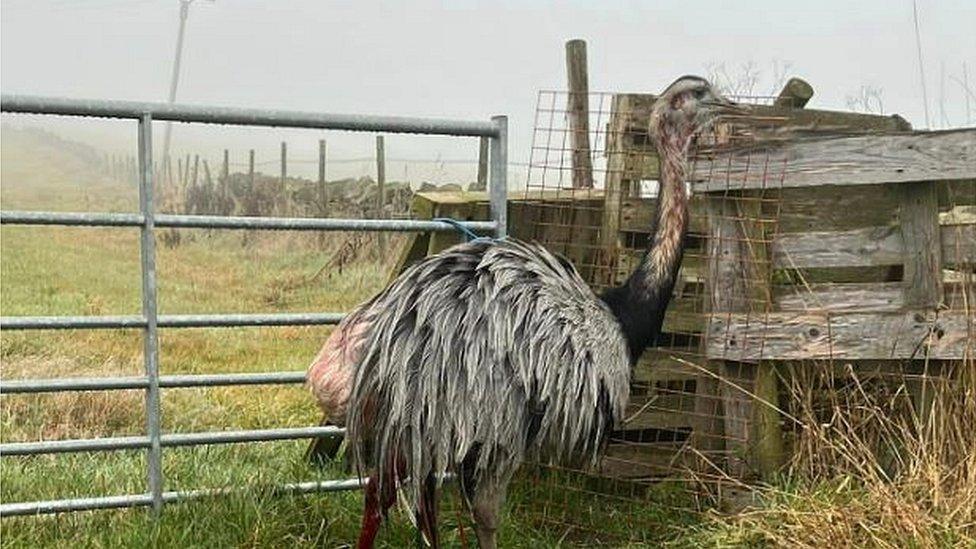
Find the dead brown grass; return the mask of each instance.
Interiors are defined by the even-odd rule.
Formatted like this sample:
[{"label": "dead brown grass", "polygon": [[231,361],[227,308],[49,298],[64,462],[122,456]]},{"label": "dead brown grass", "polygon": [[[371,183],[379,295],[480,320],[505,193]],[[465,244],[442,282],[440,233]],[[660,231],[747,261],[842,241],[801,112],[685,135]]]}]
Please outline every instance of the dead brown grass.
[{"label": "dead brown grass", "polygon": [[713,515],[703,542],[709,545],[818,548],[827,547],[925,548],[948,547],[976,547],[976,392],[974,388],[974,360],[926,365],[921,373],[875,372],[868,374],[852,365],[836,366],[797,365],[788,371],[790,408],[784,415],[794,417],[794,452],[781,484],[753,488],[756,505],[732,515]]}]

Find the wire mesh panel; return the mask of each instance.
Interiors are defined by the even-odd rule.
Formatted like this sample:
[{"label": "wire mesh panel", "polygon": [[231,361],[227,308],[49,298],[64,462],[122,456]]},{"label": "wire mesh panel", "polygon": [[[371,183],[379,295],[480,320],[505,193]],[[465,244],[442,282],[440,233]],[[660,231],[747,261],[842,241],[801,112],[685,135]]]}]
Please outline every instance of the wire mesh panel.
[{"label": "wire mesh panel", "polygon": [[[971,204],[976,204],[976,182],[849,185],[843,181],[817,185],[818,174],[858,167],[853,161],[845,168],[804,156],[810,138],[839,139],[838,145],[857,144],[855,136],[906,130],[901,119],[773,107],[773,98],[735,98],[751,107],[746,114],[722,117],[696,141],[687,170],[690,217],[682,262],[658,342],[646,351],[633,372],[630,401],[597,471],[541,467],[526,475],[527,489],[545,502],[519,503],[516,511],[536,517],[540,525],[569,543],[606,544],[655,541],[653,514],[667,508],[679,522],[682,513],[723,502],[736,502],[754,479],[770,479],[788,470],[826,472],[818,447],[842,454],[840,439],[870,425],[875,444],[861,444],[864,453],[881,447],[883,430],[911,415],[931,414],[936,384],[958,410],[962,393],[950,390],[963,364],[972,364],[972,344],[963,342],[973,328],[969,305],[974,294],[971,245],[946,248],[976,226]],[[565,92],[546,91],[539,93],[526,193],[512,227],[514,235],[538,241],[567,256],[597,292],[623,283],[637,267],[650,243],[659,184],[658,153],[648,130],[653,95],[590,93],[589,139],[573,139],[581,131]],[[913,262],[912,247],[925,222],[912,219],[935,221],[936,243],[947,269],[915,274],[945,291],[929,301],[911,304]],[[581,142],[593,168],[590,178],[577,177]],[[845,431],[830,420],[857,408]],[[581,505],[596,494],[601,504]]]}]

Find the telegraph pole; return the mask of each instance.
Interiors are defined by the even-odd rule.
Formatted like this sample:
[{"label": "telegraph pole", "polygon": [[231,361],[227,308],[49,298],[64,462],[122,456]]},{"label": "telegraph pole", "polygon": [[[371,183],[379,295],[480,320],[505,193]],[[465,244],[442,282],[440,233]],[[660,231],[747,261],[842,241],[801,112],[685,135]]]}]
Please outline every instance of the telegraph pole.
[{"label": "telegraph pole", "polygon": [[[193,0],[180,0],[180,21],[170,87],[168,101],[170,104],[174,103],[179,79],[181,59],[182,54],[186,23],[189,11],[189,7]],[[166,122],[163,147],[163,159],[167,159],[169,155],[171,136],[172,122]]]}]

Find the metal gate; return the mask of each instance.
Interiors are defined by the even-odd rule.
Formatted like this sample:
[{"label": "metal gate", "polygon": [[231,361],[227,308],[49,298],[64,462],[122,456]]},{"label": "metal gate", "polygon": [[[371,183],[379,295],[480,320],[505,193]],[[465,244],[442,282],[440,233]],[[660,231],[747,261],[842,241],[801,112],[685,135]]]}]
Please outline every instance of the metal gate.
[{"label": "metal gate", "polygon": [[[342,429],[327,426],[172,434],[161,433],[160,391],[167,388],[303,383],[305,372],[281,372],[208,375],[159,375],[157,330],[164,328],[318,325],[339,323],[342,313],[187,315],[158,315],[154,229],[164,228],[264,229],[269,230],[418,232],[458,230],[454,225],[442,221],[209,216],[156,214],[154,210],[151,124],[154,120],[195,123],[479,137],[490,138],[490,221],[461,222],[468,230],[506,235],[507,169],[507,116],[497,116],[488,121],[454,121],[433,119],[226,108],[115,101],[50,98],[4,94],[0,99],[0,109],[4,112],[137,120],[138,124],[139,213],[68,213],[37,211],[0,211],[0,224],[80,226],[91,227],[140,227],[142,314],[130,316],[32,316],[0,317],[0,330],[139,328],[143,330],[145,375],[126,377],[70,378],[0,381],[0,394],[137,389],[145,389],[147,426],[143,436],[26,442],[0,444],[0,457],[56,453],[143,449],[148,452],[146,493],[0,504],[0,516],[26,515],[96,509],[149,506],[157,512],[167,503],[225,493],[225,488],[173,492],[163,490],[162,466],[163,448],[305,438],[340,434]],[[359,478],[286,484],[275,487],[280,491],[297,493],[359,489]]]}]

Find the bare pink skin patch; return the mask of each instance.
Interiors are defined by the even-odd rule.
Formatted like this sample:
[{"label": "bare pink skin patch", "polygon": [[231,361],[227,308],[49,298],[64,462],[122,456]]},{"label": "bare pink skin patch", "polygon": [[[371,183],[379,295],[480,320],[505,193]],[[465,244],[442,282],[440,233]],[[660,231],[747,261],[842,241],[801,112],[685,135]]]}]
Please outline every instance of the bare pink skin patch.
[{"label": "bare pink skin patch", "polygon": [[319,406],[333,424],[345,425],[348,402],[355,376],[355,368],[360,357],[362,346],[365,341],[368,324],[360,315],[354,313],[348,317],[349,322],[343,321],[332,332],[307,372],[307,382]]}]

